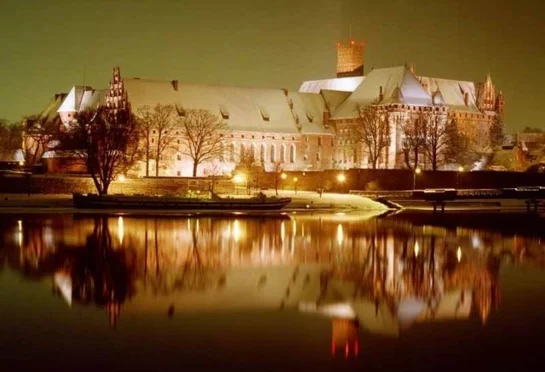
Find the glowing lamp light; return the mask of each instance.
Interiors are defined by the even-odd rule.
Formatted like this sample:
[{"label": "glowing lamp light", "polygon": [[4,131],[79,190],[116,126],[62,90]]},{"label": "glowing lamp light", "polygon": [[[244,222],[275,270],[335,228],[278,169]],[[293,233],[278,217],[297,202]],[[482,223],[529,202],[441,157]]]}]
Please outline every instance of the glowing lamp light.
[{"label": "glowing lamp light", "polygon": [[462,253],[460,245],[457,250],[457,254],[456,252],[457,257],[457,261],[460,262],[462,257]]},{"label": "glowing lamp light", "polygon": [[346,181],[346,177],[345,174],[341,173],[342,174],[337,175],[337,181],[341,183],[344,183]]},{"label": "glowing lamp light", "polygon": [[459,166],[461,167],[458,167],[458,172],[463,172],[464,171],[464,167],[463,166]]},{"label": "glowing lamp light", "polygon": [[417,175],[421,173],[421,169],[420,168],[416,168],[414,172],[416,173],[414,174],[418,174]]},{"label": "glowing lamp light", "polygon": [[24,161],[20,161],[18,162],[19,166],[24,166]]},{"label": "glowing lamp light", "polygon": [[118,177],[118,181],[120,182],[124,182],[126,181],[126,177],[123,175],[119,175]]},{"label": "glowing lamp light", "polygon": [[237,184],[243,183],[245,180],[245,176],[242,174],[237,174],[233,177],[233,181]]},{"label": "glowing lamp light", "polygon": [[414,253],[415,257],[418,257],[420,252],[420,248],[419,247],[418,242],[415,242],[414,249]]},{"label": "glowing lamp light", "polygon": [[298,177],[294,177],[293,180],[293,182],[297,183],[298,181]]},{"label": "glowing lamp light", "polygon": [[280,177],[282,177],[280,178],[284,180],[287,179],[287,174],[286,173],[282,173]]}]

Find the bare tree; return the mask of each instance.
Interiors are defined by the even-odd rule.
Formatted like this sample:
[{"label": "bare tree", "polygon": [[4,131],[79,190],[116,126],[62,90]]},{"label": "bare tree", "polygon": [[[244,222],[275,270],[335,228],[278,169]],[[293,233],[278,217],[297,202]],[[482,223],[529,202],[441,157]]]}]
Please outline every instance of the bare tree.
[{"label": "bare tree", "polygon": [[403,139],[402,150],[406,166],[410,169],[416,169],[419,164],[419,158],[425,151],[427,143],[428,119],[424,113],[420,112],[415,115],[411,116],[401,123],[401,131],[403,135]]},{"label": "bare tree", "polygon": [[149,171],[150,161],[153,157],[152,142],[152,132],[155,127],[155,120],[153,110],[151,107],[146,105],[138,109],[136,115],[137,123],[138,127],[139,135],[141,142],[140,144],[144,162],[145,162],[145,176],[149,178]]},{"label": "bare tree", "polygon": [[278,196],[278,190],[280,183],[282,179],[283,167],[283,163],[281,162],[275,162],[273,165],[273,174],[274,178],[273,178],[276,196]]},{"label": "bare tree", "polygon": [[88,111],[80,113],[72,123],[59,136],[59,148],[84,163],[100,195],[107,194],[111,182],[119,175],[125,173],[135,165],[140,154],[138,150],[139,135],[135,120],[130,112],[123,112],[114,117],[104,108],[100,108],[96,111]]},{"label": "bare tree", "polygon": [[20,123],[10,123],[4,119],[0,119],[0,152],[5,151],[17,149],[21,149],[22,135],[22,127]]},{"label": "bare tree", "polygon": [[[171,147],[172,143],[175,138],[173,130],[178,124],[177,112],[174,105],[167,105],[157,104],[155,107],[146,109],[148,122],[147,127],[152,130],[152,135],[155,130],[157,138],[151,138],[151,143],[148,152],[152,147],[155,150],[153,154],[156,168],[155,171],[155,176],[159,177],[160,162],[165,151]],[[153,142],[156,139],[156,143],[153,147]],[[147,152],[145,148],[143,152]],[[147,164],[150,163],[148,159]]]},{"label": "bare tree", "polygon": [[48,148],[51,142],[55,137],[59,130],[58,126],[61,122],[54,120],[47,120],[47,118],[42,118],[37,115],[24,119],[23,152],[24,150],[25,161],[28,165],[32,165],[38,163],[44,153]]},{"label": "bare tree", "polygon": [[444,163],[449,144],[449,134],[448,132],[449,128],[446,124],[446,117],[433,112],[430,112],[427,119],[427,132],[425,149],[431,162],[432,170],[436,171],[440,165]]},{"label": "bare tree", "polygon": [[368,155],[369,162],[371,165],[372,169],[376,169],[382,153],[390,144],[390,129],[389,116],[388,112],[380,109],[379,107],[374,105],[359,109],[359,115],[358,124],[354,131],[353,135],[357,143],[361,143]]},{"label": "bare tree", "polygon": [[185,115],[180,118],[179,124],[179,128],[181,132],[183,145],[182,152],[186,156],[190,157],[193,163],[193,178],[197,175],[198,166],[203,163],[220,157],[222,149],[221,144],[224,136],[228,129],[227,124],[209,111],[201,109],[191,109],[185,111]]}]

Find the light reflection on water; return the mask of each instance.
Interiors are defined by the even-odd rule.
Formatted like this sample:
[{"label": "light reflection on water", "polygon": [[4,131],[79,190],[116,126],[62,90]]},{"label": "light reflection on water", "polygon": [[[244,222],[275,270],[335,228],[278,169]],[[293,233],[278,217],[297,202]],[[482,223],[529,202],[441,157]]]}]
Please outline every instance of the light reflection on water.
[{"label": "light reflection on water", "polygon": [[5,217],[0,229],[4,242],[0,258],[3,267],[19,271],[26,279],[50,278],[55,295],[73,309],[89,304],[104,310],[111,328],[115,328],[127,318],[140,314],[176,317],[192,314],[215,316],[235,311],[297,311],[303,316],[320,316],[331,319],[331,355],[356,359],[360,353],[362,333],[397,339],[419,325],[477,319],[482,328],[502,305],[500,271],[502,266],[541,269],[545,268],[545,252],[542,237],[533,233],[519,234],[492,229],[444,224],[415,223],[397,216],[382,218],[347,216],[297,216],[289,218],[141,218],[128,216],[28,217],[19,220]]}]

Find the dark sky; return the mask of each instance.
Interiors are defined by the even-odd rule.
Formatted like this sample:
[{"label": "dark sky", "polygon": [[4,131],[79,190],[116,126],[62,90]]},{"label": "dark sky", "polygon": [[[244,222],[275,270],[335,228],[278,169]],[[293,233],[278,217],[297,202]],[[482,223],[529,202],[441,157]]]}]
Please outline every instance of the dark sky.
[{"label": "dark sky", "polygon": [[478,0],[390,0],[376,1],[354,0],[272,0],[268,1],[246,0],[212,1],[156,0],[152,1],[108,0],[79,1],[3,0],[0,14],[0,116],[12,120],[40,111],[56,92],[67,92],[73,84],[86,84],[98,88],[106,88],[113,65],[121,65],[123,75],[204,83],[297,89],[303,80],[333,77],[335,70],[335,42],[346,37],[351,23],[353,38],[366,40],[366,70],[415,62],[418,74],[464,80],[483,80],[488,72],[506,97],[506,124],[509,131],[528,126],[544,126],[545,79],[544,6],[534,1]]}]

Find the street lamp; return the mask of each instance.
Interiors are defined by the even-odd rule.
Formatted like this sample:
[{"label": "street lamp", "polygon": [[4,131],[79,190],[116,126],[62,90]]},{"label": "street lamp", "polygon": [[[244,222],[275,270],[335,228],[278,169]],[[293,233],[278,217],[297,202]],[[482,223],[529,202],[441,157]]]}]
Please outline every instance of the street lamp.
[{"label": "street lamp", "polygon": [[294,190],[296,196],[297,194],[297,186],[298,178],[296,177],[293,178],[294,186]]},{"label": "street lamp", "polygon": [[421,172],[421,169],[417,167],[414,171],[413,174],[413,190],[417,189],[416,188],[416,182],[417,174],[418,176]]},{"label": "street lamp", "polygon": [[287,174],[283,172],[282,174],[281,172],[281,176],[280,176],[282,180],[288,179],[287,178]]},{"label": "street lamp", "polygon": [[464,171],[464,167],[463,166],[459,166],[457,170],[456,177],[456,189],[460,188],[459,187],[459,177],[460,173]]},{"label": "street lamp", "polygon": [[232,179],[235,184],[235,187],[237,195],[238,195],[238,190],[240,186],[238,185],[241,185],[245,183],[246,181],[246,177],[244,174],[238,173]]},{"label": "street lamp", "polygon": [[123,187],[124,182],[126,181],[126,177],[122,174],[117,177],[117,181],[119,181],[121,185],[120,187],[121,189],[121,194],[124,194]]},{"label": "street lamp", "polygon": [[337,175],[337,181],[340,183],[344,183],[346,181],[346,177],[344,173],[341,173]]}]

